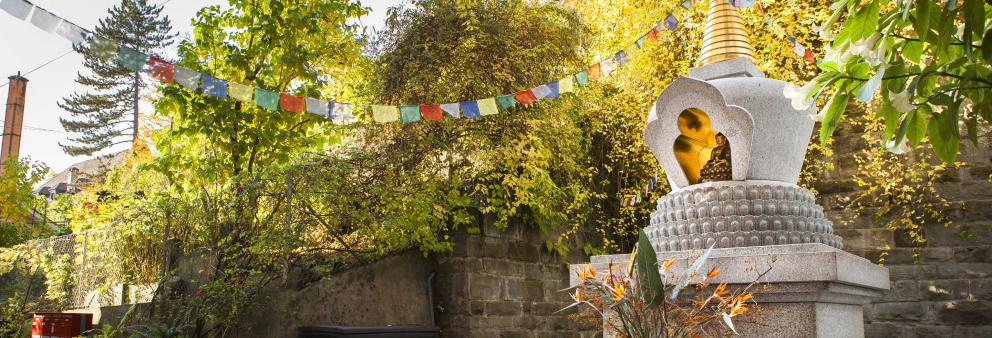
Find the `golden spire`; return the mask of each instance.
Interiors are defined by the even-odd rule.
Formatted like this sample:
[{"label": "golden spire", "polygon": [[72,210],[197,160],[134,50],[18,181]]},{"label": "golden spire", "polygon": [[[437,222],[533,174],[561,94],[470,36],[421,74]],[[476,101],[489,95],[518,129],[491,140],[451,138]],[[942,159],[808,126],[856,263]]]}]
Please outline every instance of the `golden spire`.
[{"label": "golden spire", "polygon": [[741,57],[754,61],[754,52],[748,38],[748,33],[737,10],[726,0],[711,0],[710,8],[707,16],[702,44],[702,48],[699,61],[700,66]]}]

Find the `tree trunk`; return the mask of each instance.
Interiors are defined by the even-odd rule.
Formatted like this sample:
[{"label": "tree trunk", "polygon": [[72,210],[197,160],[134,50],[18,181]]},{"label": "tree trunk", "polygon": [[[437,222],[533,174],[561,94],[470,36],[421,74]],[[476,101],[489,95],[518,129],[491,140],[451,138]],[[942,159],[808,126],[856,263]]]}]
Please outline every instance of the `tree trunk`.
[{"label": "tree trunk", "polygon": [[134,77],[133,100],[133,128],[132,151],[134,151],[134,147],[138,145],[139,131],[139,99],[140,77],[140,73],[136,71]]}]

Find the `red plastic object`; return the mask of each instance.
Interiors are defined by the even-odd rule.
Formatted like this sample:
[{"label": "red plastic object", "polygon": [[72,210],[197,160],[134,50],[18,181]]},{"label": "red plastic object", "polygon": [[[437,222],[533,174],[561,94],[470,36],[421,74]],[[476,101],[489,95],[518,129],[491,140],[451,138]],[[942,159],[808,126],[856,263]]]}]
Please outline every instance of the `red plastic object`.
[{"label": "red plastic object", "polygon": [[93,329],[93,314],[83,313],[33,313],[32,323],[31,338],[70,338],[80,336],[85,332]]}]

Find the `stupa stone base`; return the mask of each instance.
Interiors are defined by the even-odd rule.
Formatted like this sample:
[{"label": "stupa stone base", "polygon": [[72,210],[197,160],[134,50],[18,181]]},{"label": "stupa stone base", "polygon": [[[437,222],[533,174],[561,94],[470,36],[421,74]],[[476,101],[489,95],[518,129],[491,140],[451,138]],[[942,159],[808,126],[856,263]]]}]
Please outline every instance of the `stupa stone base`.
[{"label": "stupa stone base", "polygon": [[[864,337],[864,329],[862,309],[873,297],[880,296],[882,291],[890,289],[888,270],[860,257],[821,243],[797,244],[714,249],[702,270],[707,272],[713,265],[720,268],[719,281],[725,281],[733,287],[742,287],[753,281],[763,272],[771,268],[762,278],[759,285],[752,289],[759,308],[750,315],[734,318],[740,337]],[[701,250],[658,252],[659,261],[671,258],[679,259],[672,271],[682,271],[700,254]],[[590,263],[599,271],[607,271],[610,262],[625,267],[630,255],[593,256]],[[570,265],[572,272],[570,282],[574,285],[578,283],[575,271],[589,264]]]}]

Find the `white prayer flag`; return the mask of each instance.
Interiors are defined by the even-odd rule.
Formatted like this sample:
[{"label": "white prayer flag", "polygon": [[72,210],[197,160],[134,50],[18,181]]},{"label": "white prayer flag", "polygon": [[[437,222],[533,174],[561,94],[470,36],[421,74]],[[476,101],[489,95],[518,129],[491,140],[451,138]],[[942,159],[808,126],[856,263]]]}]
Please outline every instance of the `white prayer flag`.
[{"label": "white prayer flag", "polygon": [[357,121],[352,113],[354,109],[352,104],[339,102],[334,102],[332,113],[332,121],[338,124],[348,124],[353,123]]},{"label": "white prayer flag", "polygon": [[307,112],[322,116],[326,116],[329,111],[328,102],[323,100],[307,97],[305,100],[306,110]]},{"label": "white prayer flag", "polygon": [[0,2],[0,9],[2,9],[11,15],[17,18],[22,20],[26,20],[31,11],[34,6],[30,3],[26,1],[22,0],[3,0],[3,2]]},{"label": "white prayer flag", "polygon": [[56,30],[56,33],[72,42],[74,44],[80,44],[86,41],[86,31],[82,28],[68,21],[62,20],[61,24],[60,24]]},{"label": "white prayer flag", "polygon": [[440,105],[442,110],[447,113],[454,118],[459,118],[460,116],[459,103],[445,103],[447,104],[442,104]]},{"label": "white prayer flag", "polygon": [[196,91],[198,87],[199,81],[201,75],[200,73],[184,67],[176,65],[174,72],[174,81],[182,86],[194,91]]},{"label": "white prayer flag", "polygon": [[31,23],[37,27],[42,30],[50,33],[54,33],[56,28],[62,20],[62,19],[39,7],[40,8],[36,8],[30,20]]},{"label": "white prayer flag", "polygon": [[539,100],[543,99],[549,95],[551,91],[550,92],[550,88],[546,85],[543,85],[532,88],[531,90],[535,97]]}]

